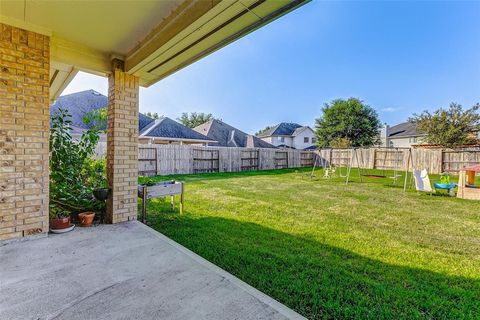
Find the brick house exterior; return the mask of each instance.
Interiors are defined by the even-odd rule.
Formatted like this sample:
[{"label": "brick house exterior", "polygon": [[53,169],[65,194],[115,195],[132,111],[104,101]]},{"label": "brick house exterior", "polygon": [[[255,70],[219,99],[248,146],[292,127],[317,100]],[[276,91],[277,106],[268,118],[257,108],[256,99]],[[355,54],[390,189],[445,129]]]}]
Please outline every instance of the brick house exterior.
[{"label": "brick house exterior", "polygon": [[49,37],[0,23],[0,102],[0,240],[8,239],[48,232],[49,177],[49,98]]},{"label": "brick house exterior", "polygon": [[[287,13],[304,4],[306,0],[292,0],[276,3],[260,1],[254,6],[263,16],[256,15],[239,4],[226,1],[181,1],[140,1],[136,3],[99,1],[89,3],[61,1],[0,1],[0,241],[47,233],[49,229],[49,139],[50,105],[62,92],[79,70],[107,77],[109,82],[107,153],[107,176],[112,192],[107,204],[107,220],[112,223],[137,219],[137,167],[139,86],[147,87]],[[205,34],[204,30],[213,30]]]}]

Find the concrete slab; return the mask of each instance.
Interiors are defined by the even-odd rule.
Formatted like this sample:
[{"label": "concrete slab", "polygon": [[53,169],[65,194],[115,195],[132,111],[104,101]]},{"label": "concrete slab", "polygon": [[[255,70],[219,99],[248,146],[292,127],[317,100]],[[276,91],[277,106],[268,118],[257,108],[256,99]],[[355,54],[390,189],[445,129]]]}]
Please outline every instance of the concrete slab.
[{"label": "concrete slab", "polygon": [[70,233],[29,241],[10,243],[0,247],[0,319],[304,319],[300,315],[157,232],[138,222],[129,222],[122,224],[101,226],[90,228],[78,228]]}]

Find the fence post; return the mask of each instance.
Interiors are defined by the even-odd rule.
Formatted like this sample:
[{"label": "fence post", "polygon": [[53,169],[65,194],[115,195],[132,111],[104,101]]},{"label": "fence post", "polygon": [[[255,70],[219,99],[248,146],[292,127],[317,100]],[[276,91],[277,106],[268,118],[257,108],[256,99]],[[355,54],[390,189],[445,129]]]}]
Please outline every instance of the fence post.
[{"label": "fence post", "polygon": [[440,163],[439,168],[440,166],[440,171],[442,174],[444,169],[443,166],[443,149],[440,149]]},{"label": "fence post", "polygon": [[372,151],[371,149],[370,161],[369,165],[369,169],[375,169],[376,165],[377,154],[377,150],[375,147]]}]

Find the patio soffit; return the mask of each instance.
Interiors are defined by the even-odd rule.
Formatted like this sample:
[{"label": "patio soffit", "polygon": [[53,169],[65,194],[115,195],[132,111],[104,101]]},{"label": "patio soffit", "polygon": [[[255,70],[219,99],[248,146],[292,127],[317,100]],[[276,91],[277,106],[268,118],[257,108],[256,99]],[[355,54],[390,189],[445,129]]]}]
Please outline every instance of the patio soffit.
[{"label": "patio soffit", "polygon": [[152,1],[76,1],[0,0],[0,22],[39,33],[51,36],[51,98],[58,96],[79,70],[105,76],[111,71],[111,59],[117,58],[125,61],[125,71],[139,77],[141,85],[147,87],[186,66],[305,3],[310,0],[174,0]]}]

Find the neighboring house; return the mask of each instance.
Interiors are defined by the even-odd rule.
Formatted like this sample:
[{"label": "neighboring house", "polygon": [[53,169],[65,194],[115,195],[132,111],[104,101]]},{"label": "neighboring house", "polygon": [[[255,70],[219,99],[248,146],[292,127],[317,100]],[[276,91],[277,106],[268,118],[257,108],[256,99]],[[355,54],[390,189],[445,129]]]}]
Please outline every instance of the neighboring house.
[{"label": "neighboring house", "polygon": [[[78,92],[58,97],[55,102],[51,105],[50,114],[52,116],[61,108],[66,110],[70,113],[71,117],[72,136],[78,139],[88,127],[83,121],[83,116],[87,113],[93,110],[105,108],[107,105],[108,101],[107,97],[91,89],[84,91]],[[100,141],[106,142],[106,138],[103,134]]]},{"label": "neighboring house", "polygon": [[[143,114],[139,113],[139,143],[172,144],[196,144],[205,145],[210,142],[216,142],[207,137],[169,118],[165,117],[155,120]],[[50,114],[53,115],[60,108],[67,109],[72,116],[72,136],[78,139],[88,127],[83,121],[83,116],[92,110],[106,108],[108,103],[107,97],[93,90],[88,90],[59,97],[51,107]],[[100,143],[106,143],[106,137],[102,133]]]},{"label": "neighboring house", "polygon": [[308,126],[302,126],[298,124],[294,123],[281,123],[273,127],[258,135],[258,137],[267,142],[273,145],[278,147],[300,149],[315,149],[316,139],[315,132]]},{"label": "neighboring house", "polygon": [[153,121],[146,126],[140,131],[139,138],[139,143],[172,144],[191,144],[206,145],[209,143],[215,143],[216,141],[211,139],[204,135],[187,127],[182,124],[167,117],[163,117]]},{"label": "neighboring house", "polygon": [[380,133],[381,145],[387,147],[403,147],[408,148],[413,145],[420,144],[425,134],[417,132],[417,127],[415,123],[409,122],[406,122],[390,127],[386,125],[381,129]]},{"label": "neighboring house", "polygon": [[212,140],[217,141],[213,143],[208,143],[209,146],[236,147],[247,147],[270,148],[275,148],[274,146],[252,135],[250,135],[223,122],[215,119],[207,122],[192,129],[206,136]]}]

